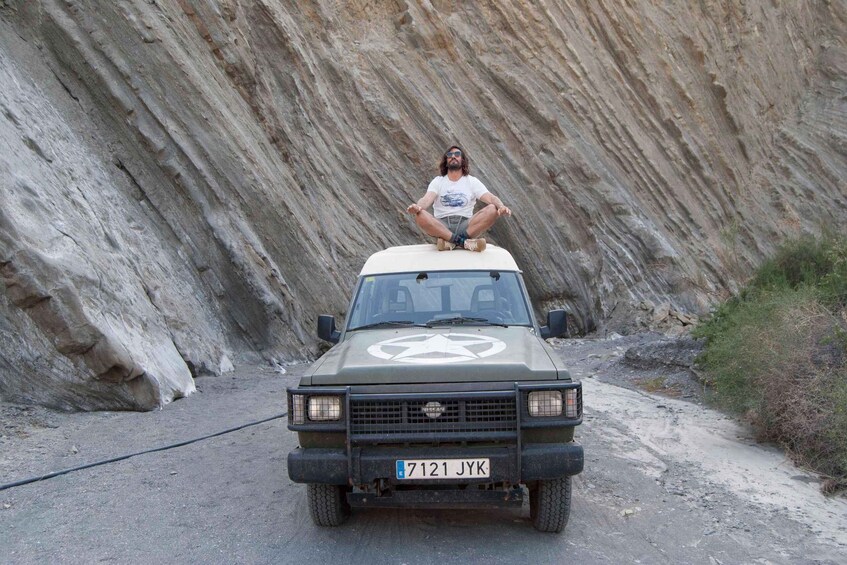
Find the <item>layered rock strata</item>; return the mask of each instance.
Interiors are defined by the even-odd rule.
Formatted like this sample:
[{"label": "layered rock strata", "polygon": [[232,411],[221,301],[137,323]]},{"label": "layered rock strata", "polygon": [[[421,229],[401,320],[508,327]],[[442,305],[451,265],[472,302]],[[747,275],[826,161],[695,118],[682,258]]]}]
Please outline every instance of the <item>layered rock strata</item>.
[{"label": "layered rock strata", "polygon": [[281,362],[315,356],[314,318],[320,313],[344,314],[352,281],[364,258],[381,247],[422,241],[403,208],[423,193],[443,149],[455,141],[467,148],[474,173],[515,211],[488,235],[515,254],[539,308],[568,307],[577,330],[626,326],[644,303],[662,304],[683,317],[700,314],[729,293],[785,237],[847,224],[846,22],[844,2],[681,2],[673,4],[559,1],[470,3],[351,0],[340,1],[132,0],[109,2],[4,0],[0,6],[0,395],[7,400],[37,402],[65,408],[151,408],[191,392],[193,375],[222,373],[235,361],[263,359]]}]

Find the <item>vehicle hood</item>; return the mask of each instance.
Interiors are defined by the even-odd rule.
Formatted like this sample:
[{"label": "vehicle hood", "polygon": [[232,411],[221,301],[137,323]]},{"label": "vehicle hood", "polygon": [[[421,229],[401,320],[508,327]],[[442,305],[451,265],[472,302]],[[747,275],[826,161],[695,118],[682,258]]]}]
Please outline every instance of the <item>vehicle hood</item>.
[{"label": "vehicle hood", "polygon": [[341,343],[337,344],[312,366],[305,376],[310,385],[398,384],[491,381],[554,380],[561,377],[545,343],[529,327],[465,326],[441,328],[397,328],[349,332]]}]

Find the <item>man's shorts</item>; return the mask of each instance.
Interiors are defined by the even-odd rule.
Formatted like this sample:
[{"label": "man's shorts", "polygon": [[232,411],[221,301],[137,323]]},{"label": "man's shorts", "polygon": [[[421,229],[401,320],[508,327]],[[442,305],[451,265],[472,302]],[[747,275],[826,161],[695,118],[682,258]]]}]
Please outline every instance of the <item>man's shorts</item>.
[{"label": "man's shorts", "polygon": [[463,216],[459,216],[447,216],[440,218],[436,218],[449,229],[454,236],[463,233],[467,236],[467,230],[470,219]]}]

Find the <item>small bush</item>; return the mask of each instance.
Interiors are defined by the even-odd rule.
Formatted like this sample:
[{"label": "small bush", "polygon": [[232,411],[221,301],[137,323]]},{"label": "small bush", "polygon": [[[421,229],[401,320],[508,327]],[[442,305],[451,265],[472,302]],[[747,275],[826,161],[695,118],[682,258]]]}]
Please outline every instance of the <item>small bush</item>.
[{"label": "small bush", "polygon": [[823,276],[821,280],[820,287],[821,298],[832,310],[844,312],[847,307],[847,239],[842,240],[834,243],[828,251],[828,258],[830,262],[830,271]]},{"label": "small bush", "polygon": [[820,300],[831,308],[836,310],[847,306],[847,238],[828,236],[818,239],[808,236],[788,242],[777,251],[776,255],[761,266],[743,293],[743,298],[763,290],[794,289],[805,287],[814,287]]},{"label": "small bush", "polygon": [[709,320],[697,328],[694,335],[706,338],[706,347],[698,362],[706,372],[713,386],[715,401],[724,408],[742,415],[752,423],[760,439],[780,443],[802,463],[831,478],[830,487],[847,487],[847,325],[847,239],[828,238],[817,241],[806,238],[788,244],[762,266],[740,296],[721,305]]},{"label": "small bush", "polygon": [[774,257],[763,264],[758,270],[750,284],[752,288],[764,289],[785,288],[796,288],[802,285],[816,286],[823,277],[831,271],[831,263],[828,251],[829,247],[824,241],[808,236],[797,240],[789,242],[779,249]]}]

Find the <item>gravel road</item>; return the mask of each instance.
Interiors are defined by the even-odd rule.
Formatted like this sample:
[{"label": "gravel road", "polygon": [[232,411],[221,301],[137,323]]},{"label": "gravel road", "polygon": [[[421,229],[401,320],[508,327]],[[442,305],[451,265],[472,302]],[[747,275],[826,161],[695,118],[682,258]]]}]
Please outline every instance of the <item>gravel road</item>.
[{"label": "gravel road", "polygon": [[[7,563],[155,562],[160,563],[516,563],[844,563],[847,552],[847,499],[827,499],[818,493],[817,479],[795,468],[778,450],[756,445],[745,428],[691,398],[685,400],[652,394],[632,386],[632,382],[681,382],[679,374],[664,374],[662,369],[634,370],[618,361],[628,347],[653,337],[565,340],[556,346],[585,385],[585,421],[577,432],[586,454],[585,472],[575,479],[571,521],[562,535],[536,533],[527,509],[466,511],[392,510],[356,511],[345,527],[318,529],[309,520],[303,487],[288,481],[285,456],[297,443],[281,418],[205,440],[0,491],[0,561]],[[37,408],[0,404],[0,484],[191,439],[284,413],[284,387],[294,385],[305,367],[295,365],[284,374],[267,367],[242,367],[226,377],[197,379],[198,393],[152,413],[61,414]]]}]

